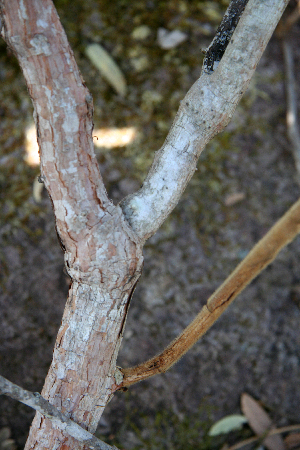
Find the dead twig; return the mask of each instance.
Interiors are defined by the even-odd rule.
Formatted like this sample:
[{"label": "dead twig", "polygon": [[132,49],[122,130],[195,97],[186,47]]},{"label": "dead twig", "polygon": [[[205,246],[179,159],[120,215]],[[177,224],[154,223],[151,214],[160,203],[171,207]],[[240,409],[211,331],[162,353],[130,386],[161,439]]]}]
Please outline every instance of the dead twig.
[{"label": "dead twig", "polygon": [[260,436],[255,436],[244,440],[237,443],[230,447],[226,449],[228,450],[237,450],[245,446],[256,442],[266,438],[266,437],[275,435],[292,431],[295,431],[300,430],[300,424],[296,425],[287,426],[270,430],[266,435]]},{"label": "dead twig", "polygon": [[57,428],[65,432],[82,443],[90,449],[105,450],[119,450],[113,446],[113,447],[98,439],[96,437],[73,421],[46,400],[37,392],[30,392],[11,382],[0,375],[0,393],[8,396],[23,403],[39,412],[52,421],[53,425]]},{"label": "dead twig", "polygon": [[300,231],[300,198],[275,224],[263,238],[257,243],[246,257],[208,300],[206,304],[192,322],[188,326],[162,353],[147,361],[135,367],[120,370],[124,377],[117,389],[121,389],[147,378],[162,372],[165,372],[183,356],[215,322],[237,296],[265,267],[273,261],[281,249],[293,240]]}]

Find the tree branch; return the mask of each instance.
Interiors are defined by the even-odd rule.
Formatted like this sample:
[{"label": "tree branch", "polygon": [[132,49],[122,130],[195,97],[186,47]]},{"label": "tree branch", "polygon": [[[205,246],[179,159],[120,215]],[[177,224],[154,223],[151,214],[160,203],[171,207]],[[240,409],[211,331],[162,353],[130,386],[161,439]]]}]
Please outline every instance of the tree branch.
[{"label": "tree branch", "polygon": [[208,142],[227,125],[241,97],[246,90],[258,62],[289,0],[249,0],[223,56],[215,71],[207,73],[204,69],[199,78],[189,91],[181,103],[175,120],[163,146],[156,154],[148,175],[139,191],[127,197],[121,202],[121,206],[128,222],[141,239],[145,240],[153,235],[176,205],[186,186],[195,171],[198,157]]},{"label": "tree branch", "polygon": [[295,86],[296,82],[295,83],[294,69],[293,56],[291,44],[289,42],[287,37],[283,41],[283,51],[285,64],[286,78],[286,86],[287,108],[287,128],[288,134],[290,141],[295,162],[297,173],[297,178],[299,184],[300,182],[300,135],[298,125],[297,102],[297,98]]},{"label": "tree branch", "polygon": [[123,375],[123,379],[118,388],[121,389],[159,373],[165,372],[183,356],[214,323],[243,289],[268,265],[273,261],[281,249],[293,240],[300,231],[300,200],[298,200],[276,223],[263,238],[259,241],[245,258],[217,290],[211,296],[205,305],[197,316],[179,336],[159,355],[135,367],[126,369],[120,369]]},{"label": "tree branch", "polygon": [[[3,20],[2,36],[15,54],[21,66],[33,104],[41,159],[41,176],[53,201],[58,229],[68,224],[69,230],[77,233],[85,227],[90,225],[103,215],[101,208],[109,202],[102,181],[94,151],[92,135],[93,124],[92,120],[93,108],[92,98],[84,83],[56,11],[50,0],[33,0],[22,2],[1,0],[1,13]],[[94,211],[94,217],[83,217],[85,210]]]},{"label": "tree branch", "polygon": [[42,397],[38,392],[33,393],[22,388],[0,375],[0,393],[8,396],[34,409],[52,421],[52,424],[57,428],[68,434],[88,447],[88,448],[102,450],[118,450],[115,446],[111,446],[100,440],[83,428],[77,424]]},{"label": "tree branch", "polygon": [[[15,54],[21,66],[33,104],[41,157],[41,174],[53,202],[57,229],[64,247],[66,267],[72,281],[67,302],[55,345],[52,362],[41,395],[63,411],[67,412],[74,421],[94,433],[103,411],[114,390],[116,360],[121,341],[130,298],[141,271],[143,259],[141,244],[125,219],[120,207],[109,201],[100,174],[93,148],[92,131],[92,99],[82,79],[52,0],[0,0],[1,35]],[[38,449],[54,448],[74,449],[78,444],[61,430],[54,429],[50,420],[37,414],[32,425],[26,447]]]},{"label": "tree branch", "polygon": [[248,0],[231,0],[230,4],[225,13],[222,20],[220,25],[217,30],[216,34],[213,40],[208,49],[205,50],[205,57],[203,63],[203,70],[207,73],[211,73],[214,69],[214,64],[217,68],[217,66],[224,54],[230,40],[244,10]]},{"label": "tree branch", "polygon": [[[57,230],[65,251],[66,264],[69,275],[75,280],[93,282],[98,285],[111,278],[111,274],[106,274],[105,269],[112,254],[111,243],[122,252],[115,252],[115,261],[126,260],[136,245],[127,248],[127,236],[136,241],[136,237],[124,219],[121,209],[109,200],[102,180],[94,150],[92,134],[93,124],[93,104],[92,97],[84,83],[74,57],[54,6],[52,0],[0,0],[1,35],[16,56],[22,69],[34,107],[34,113],[41,159],[41,178],[44,182],[53,203]],[[123,249],[121,241],[125,230]],[[94,260],[94,264],[87,264],[89,260]]]}]

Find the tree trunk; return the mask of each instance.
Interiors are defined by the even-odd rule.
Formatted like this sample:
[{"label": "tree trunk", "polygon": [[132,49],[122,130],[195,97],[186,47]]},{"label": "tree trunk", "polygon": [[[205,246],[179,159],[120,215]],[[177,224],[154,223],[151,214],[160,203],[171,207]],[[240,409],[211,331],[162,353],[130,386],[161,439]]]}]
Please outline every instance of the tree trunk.
[{"label": "tree trunk", "polygon": [[[82,80],[72,53],[52,2],[48,0],[10,0],[2,2],[3,36],[16,55],[22,68],[34,106],[41,160],[41,176],[53,201],[57,230],[65,250],[66,266],[72,282],[61,325],[56,342],[51,366],[41,394],[63,412],[68,412],[73,420],[91,432],[95,431],[104,407],[112,394],[115,385],[114,372],[130,297],[141,272],[143,258],[140,244],[124,218],[120,207],[112,204],[108,198],[99,171],[93,148],[92,135],[92,98]],[[79,447],[77,442],[52,427],[51,422],[37,414],[32,425],[26,448],[50,449],[55,448],[73,449]]]},{"label": "tree trunk", "polygon": [[[57,231],[65,251],[65,261],[72,283],[54,350],[53,360],[43,388],[42,395],[84,428],[94,433],[104,407],[122,380],[116,378],[116,361],[130,299],[141,272],[143,259],[142,246],[146,239],[153,234],[174,207],[196,167],[197,158],[209,140],[227,124],[239,100],[246,89],[259,59],[288,0],[250,0],[228,48],[217,69],[208,73],[204,71],[182,102],[174,124],[163,147],[157,154],[151,170],[141,190],[130,196],[119,206],[114,206],[107,197],[93,149],[92,130],[92,98],[84,84],[56,12],[51,0],[1,0],[1,34],[16,55],[22,68],[33,103],[41,160],[41,176],[53,202]],[[78,442],[53,427],[50,422],[38,413],[33,422],[25,449],[79,449]],[[210,67],[214,68],[214,61],[210,61]]]}]

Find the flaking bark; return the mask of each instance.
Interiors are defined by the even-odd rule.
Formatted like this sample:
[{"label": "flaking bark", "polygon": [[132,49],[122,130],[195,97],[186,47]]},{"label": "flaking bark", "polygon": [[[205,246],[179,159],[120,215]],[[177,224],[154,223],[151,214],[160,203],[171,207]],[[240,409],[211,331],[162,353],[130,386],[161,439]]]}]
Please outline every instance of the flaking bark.
[{"label": "flaking bark", "polygon": [[[72,283],[54,350],[53,359],[42,393],[44,398],[83,427],[94,433],[103,410],[115,388],[114,372],[130,296],[140,275],[143,257],[139,241],[126,222],[120,208],[109,202],[100,174],[93,147],[92,134],[92,98],[83,82],[55,9],[51,0],[2,0],[1,5],[2,35],[18,59],[24,74],[33,105],[41,159],[41,176],[53,202],[57,230],[65,250],[65,261]],[[26,448],[44,449],[53,448],[73,449],[80,448],[80,444],[63,432],[52,427],[51,421],[37,413],[32,425]]]}]

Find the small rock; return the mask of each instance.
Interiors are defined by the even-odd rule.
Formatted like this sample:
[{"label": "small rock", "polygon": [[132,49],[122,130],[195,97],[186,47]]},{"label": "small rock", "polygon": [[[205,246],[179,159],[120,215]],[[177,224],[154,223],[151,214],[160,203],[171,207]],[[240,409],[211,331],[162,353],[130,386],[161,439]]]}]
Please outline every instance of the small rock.
[{"label": "small rock", "polygon": [[186,40],[188,36],[184,33],[178,30],[175,30],[170,32],[167,30],[163,28],[159,28],[158,31],[158,36],[157,34],[159,46],[164,49],[169,49],[174,48]]},{"label": "small rock", "polygon": [[143,40],[147,38],[148,38],[151,33],[151,29],[147,26],[146,25],[142,25],[140,26],[135,28],[132,33],[131,36],[133,39],[138,40]]},{"label": "small rock", "polygon": [[141,72],[145,70],[149,67],[149,60],[147,56],[139,56],[141,57],[134,58],[130,60],[131,64],[135,70],[137,72]]}]

